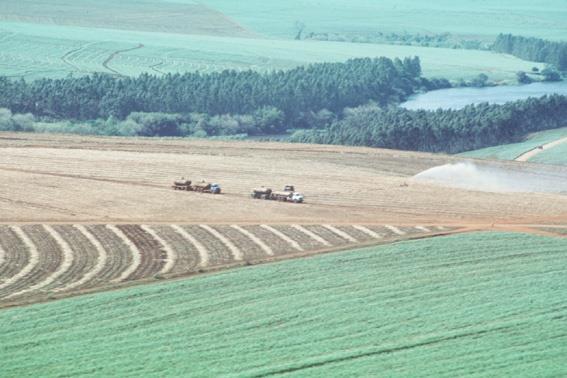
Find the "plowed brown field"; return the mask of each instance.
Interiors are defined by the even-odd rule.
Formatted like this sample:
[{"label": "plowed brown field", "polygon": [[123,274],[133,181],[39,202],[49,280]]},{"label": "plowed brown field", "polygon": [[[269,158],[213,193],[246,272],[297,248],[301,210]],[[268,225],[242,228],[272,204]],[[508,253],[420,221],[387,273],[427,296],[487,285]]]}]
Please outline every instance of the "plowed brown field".
[{"label": "plowed brown field", "polygon": [[[21,222],[44,223],[58,222],[143,223],[229,223],[233,224],[284,223],[338,224],[343,223],[430,225],[440,224],[483,225],[496,223],[517,224],[562,224],[567,220],[567,196],[546,194],[514,194],[494,193],[448,188],[413,181],[411,177],[420,171],[457,160],[449,156],[364,148],[267,143],[111,138],[14,134],[0,134],[0,222],[11,224]],[[301,205],[249,199],[249,190],[262,184],[278,188],[289,183],[306,195],[306,203]],[[224,194],[220,196],[174,191],[168,186],[180,175],[196,180],[205,179],[218,182],[223,186]],[[504,167],[510,164],[535,172],[544,167],[527,163],[494,163]],[[557,174],[567,174],[564,168],[556,167]]]}]

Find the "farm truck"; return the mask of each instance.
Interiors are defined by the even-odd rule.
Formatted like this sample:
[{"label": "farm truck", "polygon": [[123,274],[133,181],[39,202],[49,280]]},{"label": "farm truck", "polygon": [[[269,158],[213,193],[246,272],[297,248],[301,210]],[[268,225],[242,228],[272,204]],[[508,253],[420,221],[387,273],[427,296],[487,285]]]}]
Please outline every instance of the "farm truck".
[{"label": "farm truck", "polygon": [[296,192],[293,185],[286,185],[282,191],[274,191],[270,188],[263,187],[256,188],[252,190],[251,195],[252,199],[257,199],[274,200],[288,202],[301,203],[305,200],[303,194]]}]

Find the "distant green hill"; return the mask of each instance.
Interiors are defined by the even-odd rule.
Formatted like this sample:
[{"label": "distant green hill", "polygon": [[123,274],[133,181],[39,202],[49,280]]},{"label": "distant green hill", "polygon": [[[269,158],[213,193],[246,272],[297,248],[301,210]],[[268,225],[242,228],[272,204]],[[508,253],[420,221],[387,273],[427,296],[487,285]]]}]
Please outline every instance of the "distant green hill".
[{"label": "distant green hill", "polygon": [[91,295],[49,303],[0,311],[0,372],[6,377],[105,376],[238,376],[255,377],[284,374],[319,377],[338,376],[526,376],[565,376],[567,301],[567,240],[505,233],[477,233],[409,242],[234,270],[196,278]]},{"label": "distant green hill", "polygon": [[255,32],[280,37],[293,38],[297,32],[296,21],[304,22],[306,32],[366,33],[373,32],[419,33],[424,34],[447,32],[469,38],[493,40],[500,33],[508,33],[557,40],[567,40],[565,25],[567,18],[567,4],[561,0],[547,0],[539,1],[517,0],[486,1],[470,0],[437,0],[428,2],[417,0],[334,0],[330,1],[292,0],[283,1],[249,0],[240,2],[232,0],[204,0],[200,2],[225,14]]}]

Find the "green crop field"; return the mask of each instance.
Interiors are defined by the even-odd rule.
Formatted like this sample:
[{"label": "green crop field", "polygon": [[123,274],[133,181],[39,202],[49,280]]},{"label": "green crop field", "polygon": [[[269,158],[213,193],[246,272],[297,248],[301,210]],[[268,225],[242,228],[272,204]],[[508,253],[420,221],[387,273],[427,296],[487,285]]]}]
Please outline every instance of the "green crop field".
[{"label": "green crop field", "polygon": [[144,72],[159,74],[193,71],[208,72],[229,69],[251,69],[263,71],[290,68],[312,62],[341,61],[355,57],[402,57],[418,55],[422,58],[425,76],[451,79],[469,79],[485,72],[495,82],[514,82],[516,71],[529,71],[534,66],[542,66],[508,56],[478,51],[402,46],[293,40],[296,20],[305,23],[308,31],[343,33],[438,33],[449,32],[464,38],[492,40],[499,32],[509,32],[553,39],[565,38],[567,31],[564,21],[567,17],[567,8],[559,0],[548,0],[543,3],[507,0],[497,4],[467,0],[460,2],[438,1],[433,5],[415,1],[336,0],[329,2],[300,0],[280,1],[177,0],[111,1],[80,0],[71,2],[56,0],[5,0],[0,3],[0,75],[29,78],[60,77],[100,72],[134,76]]},{"label": "green crop field", "polygon": [[203,4],[192,1],[177,2],[173,1],[145,0],[81,0],[69,2],[65,2],[58,0],[3,0],[0,4],[0,21],[23,22],[33,24],[64,25],[99,28],[190,34],[200,34],[224,36],[236,36],[249,37],[255,34],[246,30],[223,14]]},{"label": "green crop field", "polygon": [[529,1],[525,0],[502,0],[497,2],[484,0],[439,0],[426,2],[418,0],[335,0],[331,1],[313,0],[294,0],[282,1],[250,0],[243,2],[231,0],[203,0],[202,2],[234,19],[242,25],[259,33],[285,38],[291,38],[297,34],[294,24],[298,21],[305,23],[307,32],[358,33],[380,32],[391,33],[450,33],[470,38],[487,39],[492,40],[498,33],[508,33],[552,39],[565,40],[567,36],[567,7],[564,0]]},{"label": "green crop field", "polygon": [[241,376],[295,375],[319,377],[338,376],[430,376],[440,377],[483,376],[565,376],[567,348],[567,240],[506,233],[478,233],[401,243],[235,270],[189,279],[85,296],[54,302],[0,311],[0,371],[3,376],[16,377],[97,375],[102,376]]},{"label": "green crop field", "polygon": [[567,165],[567,143],[564,143],[543,151],[539,154],[530,159],[530,162],[544,163],[548,164]]},{"label": "green crop field", "polygon": [[[524,142],[496,146],[467,152],[459,154],[459,156],[474,158],[509,160],[513,160],[524,153],[544,144],[549,143],[562,138],[567,137],[567,128],[561,128],[559,129],[547,130],[529,135]],[[559,152],[563,146],[559,146],[547,151],[546,150],[529,161],[543,162],[542,159],[545,159],[545,156],[551,156],[555,151]],[[563,161],[567,164],[567,154],[564,154]],[[555,159],[559,157],[561,156],[556,156]]]},{"label": "green crop field", "polygon": [[349,43],[238,38],[103,29],[6,22],[0,22],[0,74],[16,77],[36,78],[41,77],[63,77],[69,74],[79,75],[94,72],[104,72],[125,75],[137,75],[143,72],[160,73],[194,71],[208,72],[229,69],[251,69],[263,71],[275,69],[286,69],[313,62],[343,61],[356,57],[402,57],[418,55],[422,60],[424,74],[429,77],[446,77],[450,79],[471,78],[483,72],[488,74],[491,80],[499,81],[504,80],[513,81],[517,71],[530,69],[534,66],[543,66],[505,55],[483,51]]}]

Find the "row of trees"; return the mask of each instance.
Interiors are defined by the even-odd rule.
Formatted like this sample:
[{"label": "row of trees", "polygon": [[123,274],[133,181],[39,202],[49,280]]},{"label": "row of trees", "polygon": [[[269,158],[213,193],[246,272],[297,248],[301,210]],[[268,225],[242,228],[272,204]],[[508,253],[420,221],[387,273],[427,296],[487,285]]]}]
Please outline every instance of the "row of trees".
[{"label": "row of trees", "polygon": [[210,116],[226,114],[251,114],[265,108],[276,108],[282,111],[285,122],[299,126],[306,113],[327,109],[336,113],[347,107],[359,106],[370,101],[383,105],[400,103],[418,90],[431,89],[450,86],[446,80],[429,81],[421,77],[421,67],[419,57],[405,59],[371,58],[352,59],[344,63],[322,63],[294,69],[263,74],[251,71],[239,72],[234,71],[206,74],[195,73],[171,74],[160,77],[144,74],[136,78],[118,78],[101,74],[76,78],[70,77],[63,79],[44,79],[28,82],[23,80],[15,81],[4,77],[0,79],[0,107],[8,108],[16,113],[30,113],[37,116],[55,119],[82,120],[107,119],[111,117],[122,119],[135,112],[158,113],[202,113]]},{"label": "row of trees", "polygon": [[[211,116],[200,113],[188,113],[184,114],[168,113],[155,113],[133,112],[124,121],[114,117],[80,122],[63,120],[59,121],[43,122],[30,114],[14,114],[8,109],[0,108],[0,131],[14,131],[60,133],[67,133],[89,135],[132,136],[162,136],[179,137],[192,136],[196,137],[225,136],[236,136],[245,137],[250,135],[273,134],[280,130],[285,129],[283,113],[276,108],[264,107],[249,115],[221,115]],[[312,114],[314,127],[321,127],[331,121],[324,121],[329,117],[334,117],[333,113],[323,111]]]},{"label": "row of trees", "polygon": [[333,33],[325,32],[319,33],[311,32],[304,34],[304,39],[324,41],[333,41],[355,43],[389,44],[413,46],[434,47],[460,49],[466,49],[489,50],[491,45],[489,41],[484,41],[464,38],[450,33],[427,33],[429,34],[403,32],[395,33],[376,32],[356,33]]},{"label": "row of trees", "polygon": [[491,48],[496,52],[507,53],[513,55],[522,59],[549,64],[562,71],[567,71],[567,42],[556,42],[530,37],[515,36],[510,34],[500,34]]},{"label": "row of trees", "polygon": [[528,133],[541,130],[563,127],[567,118],[567,97],[558,95],[530,99],[499,105],[481,104],[468,106],[460,110],[413,111],[397,107],[383,108],[372,106],[365,106],[346,110],[343,118],[322,130],[297,131],[292,137],[292,141],[297,142],[349,145],[365,146],[434,152],[456,153],[506,143],[518,141]]}]

